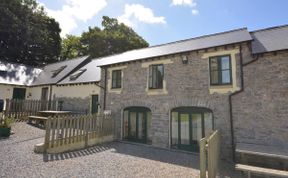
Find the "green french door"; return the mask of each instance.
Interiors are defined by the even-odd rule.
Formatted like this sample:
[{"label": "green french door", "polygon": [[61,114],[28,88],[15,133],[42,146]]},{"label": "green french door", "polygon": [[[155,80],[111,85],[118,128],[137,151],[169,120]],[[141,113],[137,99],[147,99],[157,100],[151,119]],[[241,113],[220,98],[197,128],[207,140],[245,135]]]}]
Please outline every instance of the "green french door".
[{"label": "green french door", "polygon": [[99,99],[98,95],[92,95],[91,111],[92,114],[94,114],[98,113],[98,106],[99,104],[98,99]]},{"label": "green french door", "polygon": [[150,111],[145,108],[139,107],[133,107],[126,109],[124,112],[124,139],[130,141],[143,143],[147,143],[147,125],[148,123],[147,118]]},{"label": "green french door", "polygon": [[190,151],[194,152],[198,152],[199,150],[199,140],[209,133],[213,128],[213,123],[212,112],[206,109],[201,108],[187,107],[182,107],[184,108],[180,108],[174,109],[172,112],[171,129],[171,147],[174,148]]}]

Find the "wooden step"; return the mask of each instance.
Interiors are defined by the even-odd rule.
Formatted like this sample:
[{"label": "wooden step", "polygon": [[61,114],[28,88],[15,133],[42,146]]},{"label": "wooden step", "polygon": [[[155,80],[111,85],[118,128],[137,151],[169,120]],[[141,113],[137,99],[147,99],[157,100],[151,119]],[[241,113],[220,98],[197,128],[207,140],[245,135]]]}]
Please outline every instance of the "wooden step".
[{"label": "wooden step", "polygon": [[262,175],[267,175],[272,176],[283,177],[288,178],[288,171],[285,171],[274,169],[265,168],[253,166],[240,164],[236,164],[235,167],[236,170],[243,171],[248,173],[248,178],[251,178],[251,173],[254,173]]}]

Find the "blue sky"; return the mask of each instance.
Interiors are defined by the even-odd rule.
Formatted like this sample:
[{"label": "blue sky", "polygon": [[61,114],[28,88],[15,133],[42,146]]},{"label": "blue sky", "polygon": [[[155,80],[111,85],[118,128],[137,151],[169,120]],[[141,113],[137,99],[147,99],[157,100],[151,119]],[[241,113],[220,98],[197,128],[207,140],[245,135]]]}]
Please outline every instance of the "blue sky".
[{"label": "blue sky", "polygon": [[89,26],[100,26],[103,15],[116,18],[120,21],[130,26],[147,41],[149,42],[150,46],[189,38],[204,35],[230,30],[238,28],[248,27],[249,31],[274,26],[288,24],[288,0],[279,0],[275,1],[261,0],[169,0],[79,0],[38,0],[46,9],[48,15],[52,16],[59,22],[62,29],[62,36],[69,34],[80,35],[83,31],[87,31]]}]

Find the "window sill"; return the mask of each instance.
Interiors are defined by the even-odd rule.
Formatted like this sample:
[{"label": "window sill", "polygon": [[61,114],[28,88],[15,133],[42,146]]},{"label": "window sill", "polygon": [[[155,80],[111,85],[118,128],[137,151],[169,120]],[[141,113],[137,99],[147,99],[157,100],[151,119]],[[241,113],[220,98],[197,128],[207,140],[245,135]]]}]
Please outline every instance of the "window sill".
[{"label": "window sill", "polygon": [[224,94],[226,93],[238,91],[241,88],[237,87],[236,87],[231,84],[226,84],[228,85],[224,84],[226,85],[210,85],[209,89],[209,93],[211,94],[216,93]]},{"label": "window sill", "polygon": [[161,89],[146,89],[147,95],[167,95],[168,93],[168,91],[163,88]]},{"label": "window sill", "polygon": [[111,88],[109,91],[109,93],[114,93],[121,94],[122,90],[122,88]]}]

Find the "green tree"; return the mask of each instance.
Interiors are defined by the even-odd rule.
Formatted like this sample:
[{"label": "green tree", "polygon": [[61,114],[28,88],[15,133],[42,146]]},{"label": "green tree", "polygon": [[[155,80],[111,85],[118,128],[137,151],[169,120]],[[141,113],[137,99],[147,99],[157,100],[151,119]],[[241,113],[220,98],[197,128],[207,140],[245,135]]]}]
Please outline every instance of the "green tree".
[{"label": "green tree", "polygon": [[61,60],[72,59],[80,56],[87,55],[88,47],[83,45],[80,41],[81,37],[76,36],[72,35],[66,35],[66,36],[63,40],[62,38],[61,51]]},{"label": "green tree", "polygon": [[0,49],[0,58],[12,62],[17,62],[32,65],[39,65],[54,62],[58,60],[60,55],[61,45],[60,31],[59,24],[52,18],[48,17],[43,8],[39,6],[35,0],[1,0],[0,3]]},{"label": "green tree", "polygon": [[81,42],[84,46],[88,46],[88,54],[92,57],[100,57],[123,52],[134,49],[142,48],[150,45],[131,28],[123,24],[118,22],[117,19],[106,17],[108,16],[103,16],[102,24],[103,28],[102,30],[97,27],[91,28],[90,26],[87,32],[83,32],[81,38]]}]

